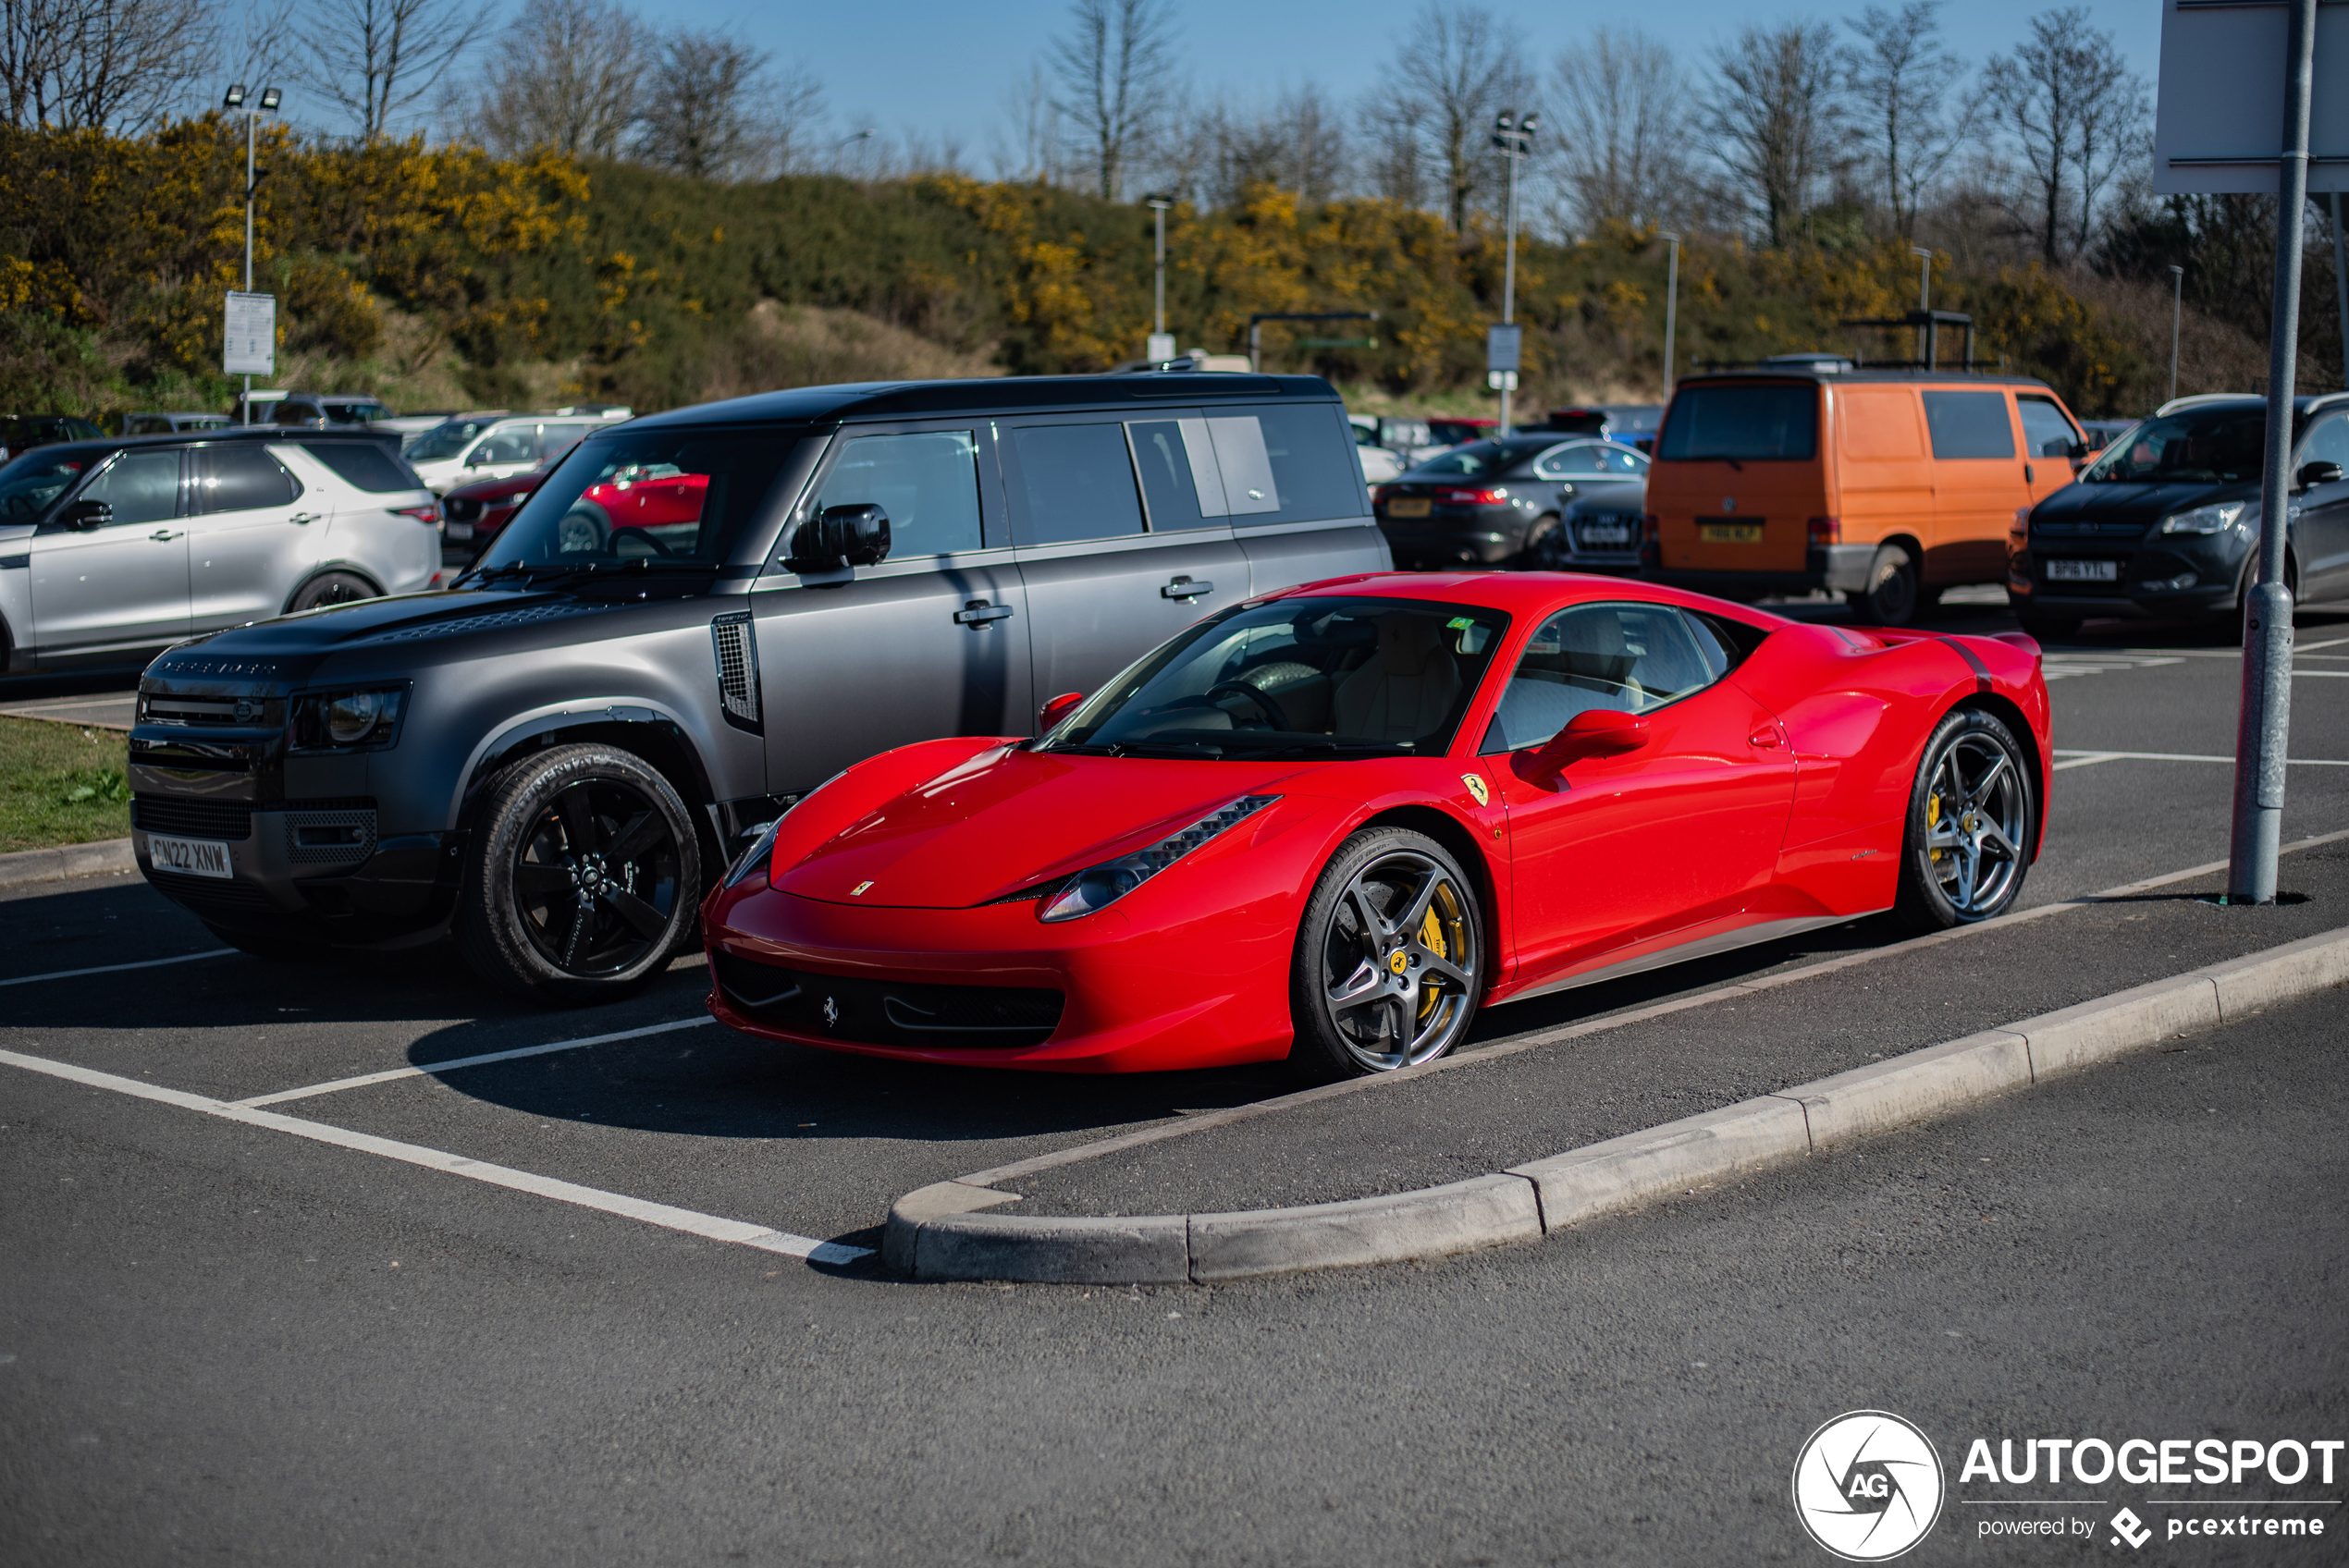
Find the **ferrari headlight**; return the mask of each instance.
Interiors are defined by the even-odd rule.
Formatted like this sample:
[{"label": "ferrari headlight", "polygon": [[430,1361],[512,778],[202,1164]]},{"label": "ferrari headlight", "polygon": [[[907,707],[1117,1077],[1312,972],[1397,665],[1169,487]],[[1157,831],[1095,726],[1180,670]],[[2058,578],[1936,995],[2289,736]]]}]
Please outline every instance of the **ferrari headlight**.
[{"label": "ferrari headlight", "polygon": [[1280,799],[1274,795],[1244,796],[1148,848],[1088,868],[1069,878],[1039,913],[1042,921],[1055,923],[1078,918],[1108,905],[1190,852]]},{"label": "ferrari headlight", "polygon": [[395,738],[406,692],[398,688],[305,693],[298,695],[292,702],[292,743],[296,748],[334,750],[388,745]]},{"label": "ferrari headlight", "polygon": [[756,875],[765,876],[769,866],[774,844],[783,817],[780,815],[760,829],[749,846],[736,860],[725,875],[723,885],[731,888]]},{"label": "ferrari headlight", "polygon": [[2164,534],[2208,535],[2221,533],[2233,526],[2249,503],[2238,501],[2193,508],[2163,518],[2155,532]]}]

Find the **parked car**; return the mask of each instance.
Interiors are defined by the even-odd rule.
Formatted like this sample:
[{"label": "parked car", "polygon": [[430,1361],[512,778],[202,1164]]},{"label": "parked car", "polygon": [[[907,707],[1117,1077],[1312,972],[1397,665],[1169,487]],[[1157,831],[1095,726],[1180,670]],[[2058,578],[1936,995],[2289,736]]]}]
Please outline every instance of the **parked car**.
[{"label": "parked car", "polygon": [[509,521],[563,454],[559,453],[526,472],[508,478],[481,480],[451,488],[440,499],[444,538],[450,543],[465,545],[477,552]]},{"label": "parked car", "polygon": [[1371,427],[1358,419],[1349,422],[1360,468],[1366,482],[1374,484],[1396,478],[1402,472],[1405,465],[1396,452],[1378,445]]},{"label": "parked car", "polygon": [[1438,439],[1425,419],[1396,416],[1357,415],[1348,416],[1357,428],[1369,432],[1370,443],[1394,453],[1403,468],[1410,468],[1443,450],[1454,443]]},{"label": "parked car", "polygon": [[1032,734],[1039,695],[1095,689],[1176,630],[1254,594],[1387,565],[1335,392],[1316,377],[1142,374],[794,389],[592,428],[449,591],[240,627],[178,646],[147,668],[129,754],[136,853],[154,884],[233,943],[264,950],[411,942],[449,931],[477,971],[517,991],[577,1000],[623,993],[692,940],[696,900],[756,831],[842,768],[876,752],[939,736]]},{"label": "parked car", "polygon": [[104,435],[96,424],[75,416],[54,415],[0,415],[0,459],[61,442],[100,439]]},{"label": "parked car", "polygon": [[408,445],[406,455],[437,495],[473,480],[511,478],[525,473],[573,445],[596,426],[631,418],[628,408],[613,405],[592,405],[541,412],[462,415],[447,421]]},{"label": "parked car", "polygon": [[195,412],[137,412],[124,415],[114,434],[129,435],[172,435],[185,432],[222,430],[233,427],[235,420],[220,414]]},{"label": "parked car", "polygon": [[1444,449],[1475,441],[1493,438],[1497,431],[1497,422],[1490,419],[1477,418],[1431,418],[1427,423],[1432,436]]},{"label": "parked car", "polygon": [[371,422],[371,429],[397,434],[401,441],[403,453],[411,448],[421,436],[456,416],[456,410],[437,410],[407,414],[392,415]]},{"label": "parked car", "polygon": [[1374,511],[1398,566],[1437,569],[1464,565],[1631,570],[1639,565],[1642,488],[1649,459],[1630,448],[1605,442],[1534,434],[1500,441],[1479,441],[1445,451],[1376,489]]},{"label": "parked car", "polygon": [[[9,670],[55,669],[142,662],[156,649],[197,634],[297,610],[429,587],[441,570],[436,503],[387,439],[355,432],[311,433],[239,428],[48,446],[0,466],[0,627]],[[214,769],[198,790],[219,788],[216,766]]]},{"label": "parked car", "polygon": [[1482,1006],[1560,990],[1882,912],[1922,932],[1989,919],[2011,906],[2042,844],[2046,782],[2053,767],[2046,684],[2027,639],[1857,636],[1654,586],[1542,573],[1349,578],[1232,607],[1177,635],[1067,713],[1038,742],[946,739],[875,756],[831,781],[739,859],[705,910],[713,1012],[734,1029],[802,1046],[939,1063],[1090,1072],[1204,1068],[1274,1060],[1330,1080],[1417,1066],[1455,1049]]},{"label": "parked car", "polygon": [[[2171,618],[2240,614],[2256,567],[2267,421],[2264,398],[2204,398],[2137,424],[2083,470],[2078,480],[2032,508],[2026,530],[2010,537],[2008,592],[2025,631],[2043,639],[2069,636],[2085,617]],[[2286,582],[2296,597],[2318,601],[2349,595],[2349,393],[2296,398],[2287,524]]]},{"label": "parked car", "polygon": [[2083,435],[2083,441],[2090,451],[2099,451],[2134,428],[2140,422],[2126,420],[2083,420],[2079,422]]},{"label": "parked car", "polygon": [[1650,454],[1664,408],[1661,404],[1606,404],[1551,410],[1546,418],[1546,428],[1555,433],[1601,437]]},{"label": "parked car", "polygon": [[373,395],[353,393],[322,394],[292,392],[277,401],[269,411],[270,422],[285,426],[366,426],[391,414],[389,409]]},{"label": "parked car", "polygon": [[1738,599],[1823,588],[1842,594],[1860,616],[1876,624],[1902,626],[1949,586],[2005,581],[2007,535],[2024,510],[2066,485],[2087,453],[2078,425],[2053,389],[2035,379],[1919,371],[1769,368],[1683,377],[1666,410],[1649,477],[1650,570],[1663,581]]}]

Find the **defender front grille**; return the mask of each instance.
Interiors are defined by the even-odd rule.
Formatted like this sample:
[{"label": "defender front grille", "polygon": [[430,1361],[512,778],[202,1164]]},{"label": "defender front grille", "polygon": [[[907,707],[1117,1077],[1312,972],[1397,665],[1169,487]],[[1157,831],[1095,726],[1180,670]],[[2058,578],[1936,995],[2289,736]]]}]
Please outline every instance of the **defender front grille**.
[{"label": "defender front grille", "polygon": [[373,809],[346,809],[342,810],[288,810],[283,815],[286,850],[293,864],[355,864],[372,855],[377,837],[376,814]]},{"label": "defender front grille", "polygon": [[758,734],[762,729],[755,631],[751,612],[744,611],[719,617],[711,624],[721,710],[725,718],[732,726]]},{"label": "defender front grille", "polygon": [[242,840],[250,838],[252,808],[250,802],[188,799],[141,794],[133,797],[132,815],[133,825],[145,831],[206,839]]}]

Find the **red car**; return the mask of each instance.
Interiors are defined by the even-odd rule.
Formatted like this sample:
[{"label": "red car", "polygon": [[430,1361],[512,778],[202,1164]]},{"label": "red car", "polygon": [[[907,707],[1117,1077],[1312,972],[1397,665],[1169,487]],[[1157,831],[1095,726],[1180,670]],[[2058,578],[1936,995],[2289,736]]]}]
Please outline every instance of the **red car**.
[{"label": "red car", "polygon": [[910,745],[852,766],[793,807],[737,861],[703,909],[717,1018],[756,1035],[867,1054],[959,1064],[1088,1071],[1193,1068],[1284,1058],[1331,1078],[1426,1062],[1457,1046],[1478,1009],[1888,910],[1920,929],[1979,921],[2010,907],[2039,847],[2050,753],[2048,698],[2032,641],[1819,627],[1661,586],[1552,573],[1382,575],[1334,580],[1240,605],[1174,638],[1088,700],[1055,699],[1039,740],[963,738]]},{"label": "red car", "polygon": [[445,538],[479,546],[493,538],[543,481],[550,463],[510,477],[486,479],[452,488],[442,496],[441,507]]},{"label": "red car", "polygon": [[662,529],[683,530],[688,538],[698,526],[709,482],[707,473],[687,472],[672,464],[628,464],[583,492],[558,525],[557,546],[564,554],[597,554],[606,549],[612,534],[619,530],[637,531],[632,536],[649,545],[652,555],[669,554]]}]

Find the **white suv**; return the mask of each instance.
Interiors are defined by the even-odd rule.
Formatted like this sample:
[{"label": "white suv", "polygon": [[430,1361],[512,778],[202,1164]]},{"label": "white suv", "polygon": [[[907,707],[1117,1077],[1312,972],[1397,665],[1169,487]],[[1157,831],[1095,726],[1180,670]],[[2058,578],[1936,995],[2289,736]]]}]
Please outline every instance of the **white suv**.
[{"label": "white suv", "polygon": [[455,416],[409,443],[406,455],[428,487],[437,495],[478,480],[506,478],[529,472],[548,457],[561,454],[593,429],[632,417],[632,410],[618,405],[584,405],[533,413],[476,413]]},{"label": "white suv", "polygon": [[249,428],[51,446],[29,452],[0,468],[0,627],[9,670],[115,664],[191,635],[326,605],[434,587],[442,576],[437,502],[397,452],[395,439],[352,432],[301,434]]}]

